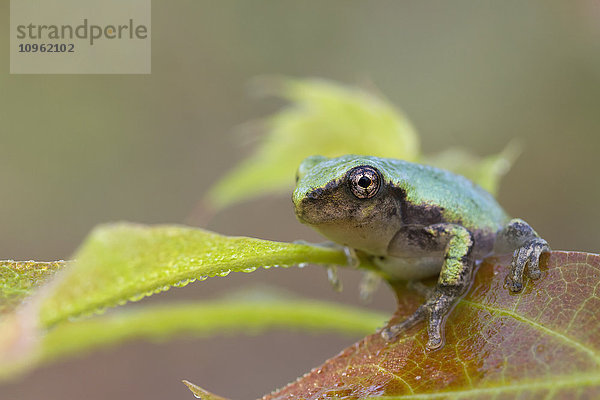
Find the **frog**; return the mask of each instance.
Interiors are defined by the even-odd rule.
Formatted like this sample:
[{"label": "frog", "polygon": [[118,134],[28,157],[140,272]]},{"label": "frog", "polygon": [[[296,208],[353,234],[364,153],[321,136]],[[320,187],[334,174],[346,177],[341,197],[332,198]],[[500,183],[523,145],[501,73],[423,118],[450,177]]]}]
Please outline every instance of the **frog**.
[{"label": "frog", "polygon": [[428,350],[436,350],[444,346],[444,328],[446,319],[453,307],[470,286],[477,263],[490,254],[513,253],[505,284],[511,293],[521,292],[528,279],[536,280],[541,277],[540,256],[551,251],[548,243],[524,220],[510,217],[490,193],[463,176],[437,167],[397,159],[358,155],[328,157],[315,155],[304,159],[297,170],[295,187],[292,196],[296,217],[300,222],[313,228],[331,242],[366,258],[383,277],[391,282],[420,282],[426,278],[437,277],[436,285],[420,291],[426,299],[410,316],[401,322],[384,327],[380,333],[386,341],[393,341],[413,326],[425,321],[428,339],[426,345]]}]

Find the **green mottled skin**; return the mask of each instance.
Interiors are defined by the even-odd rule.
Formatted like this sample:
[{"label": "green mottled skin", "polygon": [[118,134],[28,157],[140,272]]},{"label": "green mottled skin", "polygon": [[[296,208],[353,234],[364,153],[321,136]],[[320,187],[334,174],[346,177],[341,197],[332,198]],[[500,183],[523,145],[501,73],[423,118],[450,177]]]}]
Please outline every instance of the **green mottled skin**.
[{"label": "green mottled skin", "polygon": [[491,194],[462,176],[434,167],[409,162],[401,160],[364,156],[347,155],[329,160],[324,157],[310,157],[301,164],[299,171],[303,176],[299,181],[293,195],[293,200],[297,207],[303,198],[310,192],[318,188],[322,188],[331,182],[341,181],[349,169],[361,165],[369,165],[378,169],[385,179],[385,184],[406,190],[406,200],[414,205],[421,204],[444,208],[443,215],[446,221],[451,222],[461,221],[461,225],[469,229],[477,229],[484,228],[496,231],[510,220],[504,211]]}]

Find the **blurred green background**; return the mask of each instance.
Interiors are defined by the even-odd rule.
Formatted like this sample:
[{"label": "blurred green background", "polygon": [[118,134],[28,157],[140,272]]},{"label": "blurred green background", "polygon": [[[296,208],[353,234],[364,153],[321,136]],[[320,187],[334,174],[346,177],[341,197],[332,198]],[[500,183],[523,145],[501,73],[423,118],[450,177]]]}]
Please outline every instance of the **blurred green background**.
[{"label": "blurred green background", "polygon": [[[503,183],[498,197],[510,214],[527,219],[554,249],[600,251],[600,199],[598,155],[600,140],[600,2],[596,0],[562,1],[378,1],[172,1],[152,2],[152,75],[86,76],[8,75],[8,0],[0,0],[0,22],[5,28],[0,44],[3,61],[0,65],[0,258],[51,260],[69,257],[88,231],[99,222],[125,220],[149,223],[182,223],[190,215],[207,189],[252,149],[243,124],[278,109],[280,102],[248,97],[248,82],[254,77],[267,74],[325,78],[376,88],[405,111],[421,134],[425,154],[461,145],[480,155],[498,152],[511,138],[520,138],[525,150]],[[256,337],[233,336],[202,340],[183,338],[161,345],[134,343],[42,368],[12,383],[0,385],[0,399],[142,399],[191,398],[179,379],[188,379],[224,396],[251,399],[281,386],[335,354],[356,339],[337,336],[276,332]],[[308,296],[358,305],[357,272],[343,272],[344,293],[332,292],[320,267],[302,269],[271,270],[206,281],[143,300],[147,303],[226,296],[228,291],[263,281]],[[207,227],[221,233],[281,240],[321,240],[317,235],[295,221],[289,198],[271,197],[233,207],[214,217]],[[372,307],[392,312],[395,300],[385,287],[377,294]]]}]

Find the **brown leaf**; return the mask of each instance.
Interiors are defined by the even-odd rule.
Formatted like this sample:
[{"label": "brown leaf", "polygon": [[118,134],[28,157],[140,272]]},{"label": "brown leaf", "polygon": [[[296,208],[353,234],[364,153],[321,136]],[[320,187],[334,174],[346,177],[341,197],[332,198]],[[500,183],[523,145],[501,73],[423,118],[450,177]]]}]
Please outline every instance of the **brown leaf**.
[{"label": "brown leaf", "polygon": [[[454,399],[527,398],[564,399],[580,398],[585,399],[600,398],[600,255],[570,252],[555,252],[542,258],[543,277],[539,280],[528,282],[522,293],[513,295],[503,286],[510,259],[506,257],[487,259],[479,269],[473,285],[466,297],[457,304],[447,321],[445,346],[436,352],[425,349],[427,338],[423,323],[412,329],[393,343],[387,343],[376,333],[367,337],[284,388],[264,397],[264,400],[289,399],[357,399],[382,396],[416,399],[435,398]],[[391,322],[396,322],[408,316],[423,300],[414,293],[398,290],[399,309]]]}]

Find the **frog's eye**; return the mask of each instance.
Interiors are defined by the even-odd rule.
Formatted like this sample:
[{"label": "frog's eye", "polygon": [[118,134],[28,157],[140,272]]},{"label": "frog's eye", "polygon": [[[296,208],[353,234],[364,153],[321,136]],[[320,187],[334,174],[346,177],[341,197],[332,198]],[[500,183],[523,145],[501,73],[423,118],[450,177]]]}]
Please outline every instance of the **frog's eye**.
[{"label": "frog's eye", "polygon": [[358,166],[349,171],[349,182],[351,191],[357,198],[364,199],[370,198],[376,195],[380,186],[380,177],[379,173],[375,168],[368,166]]}]

